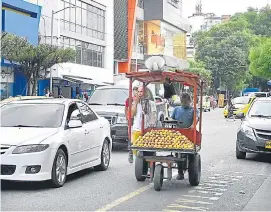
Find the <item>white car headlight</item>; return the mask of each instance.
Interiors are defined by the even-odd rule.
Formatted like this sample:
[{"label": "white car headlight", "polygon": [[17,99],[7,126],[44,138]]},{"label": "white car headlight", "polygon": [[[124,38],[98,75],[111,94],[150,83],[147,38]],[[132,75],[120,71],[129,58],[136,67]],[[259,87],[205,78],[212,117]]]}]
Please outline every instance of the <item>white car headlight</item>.
[{"label": "white car headlight", "polygon": [[126,117],[122,116],[118,116],[117,119],[117,123],[120,124],[126,124],[127,122]]},{"label": "white car headlight", "polygon": [[13,151],[12,154],[21,154],[28,153],[41,152],[47,149],[50,146],[47,144],[38,144],[36,145],[24,145],[16,147]]},{"label": "white car headlight", "polygon": [[241,126],[241,131],[248,137],[252,139],[255,139],[255,135],[253,129],[250,127],[244,124]]}]

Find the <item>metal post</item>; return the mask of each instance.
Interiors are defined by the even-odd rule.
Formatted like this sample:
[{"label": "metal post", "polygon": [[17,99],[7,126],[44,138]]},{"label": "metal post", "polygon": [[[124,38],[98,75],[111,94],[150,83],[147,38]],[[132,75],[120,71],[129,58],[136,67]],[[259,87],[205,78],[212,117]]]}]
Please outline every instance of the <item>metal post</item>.
[{"label": "metal post", "polygon": [[6,97],[9,98],[8,91],[8,74],[6,74],[6,94],[7,92]]},{"label": "metal post", "polygon": [[[53,46],[53,31],[54,17],[54,12],[52,9],[51,22],[51,46]],[[52,71],[52,67],[50,67],[50,93],[53,93],[53,82]]]},{"label": "metal post", "polygon": [[138,70],[138,44],[139,46],[138,37],[138,33],[137,31],[136,40],[136,58],[135,65],[136,73]]}]

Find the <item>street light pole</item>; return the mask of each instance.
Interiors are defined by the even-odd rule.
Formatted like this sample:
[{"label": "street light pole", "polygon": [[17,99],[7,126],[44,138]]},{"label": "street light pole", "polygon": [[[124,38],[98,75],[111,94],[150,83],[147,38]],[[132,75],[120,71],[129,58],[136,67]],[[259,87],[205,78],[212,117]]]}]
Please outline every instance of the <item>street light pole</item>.
[{"label": "street light pole", "polygon": [[[51,46],[53,46],[53,29],[54,19],[54,15],[69,8],[76,8],[77,6],[72,4],[72,6],[69,6],[57,11],[52,10],[51,21]],[[50,91],[52,94],[53,90],[53,86],[52,73],[53,70],[51,66],[50,71]]]},{"label": "street light pole", "polygon": [[[54,17],[54,13],[55,15],[54,10],[52,10],[51,21],[51,46],[53,46],[53,31]],[[53,87],[52,72],[52,67],[50,67],[50,93],[54,92],[53,91]]]}]

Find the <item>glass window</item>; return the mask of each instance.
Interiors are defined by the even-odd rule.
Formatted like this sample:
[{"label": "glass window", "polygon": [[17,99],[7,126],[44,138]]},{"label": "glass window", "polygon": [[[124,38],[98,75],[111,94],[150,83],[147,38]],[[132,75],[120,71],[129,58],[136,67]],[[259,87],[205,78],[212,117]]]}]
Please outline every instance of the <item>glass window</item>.
[{"label": "glass window", "polygon": [[110,89],[102,89],[96,90],[90,98],[89,102],[90,106],[92,104],[111,105],[119,104],[124,106],[125,102],[128,97],[128,89],[121,89],[114,88]]},{"label": "glass window", "polygon": [[65,48],[70,47],[76,50],[76,58],[74,59],[75,63],[98,67],[104,67],[104,47],[102,46],[97,45],[89,43],[79,41],[71,38],[61,36],[63,37],[60,38],[60,42]]},{"label": "glass window", "polygon": [[93,56],[92,60],[93,62],[93,66],[97,67],[98,65],[98,53],[95,51],[94,50],[92,56]]},{"label": "glass window", "polygon": [[84,123],[96,120],[99,118],[96,115],[87,104],[80,102],[77,103],[82,114],[82,119]]},{"label": "glass window", "polygon": [[82,2],[78,0],[76,0],[76,6],[81,8],[82,6]]},{"label": "glass window", "polygon": [[83,9],[82,10],[82,26],[85,26],[86,27],[88,22],[87,17],[87,10]]},{"label": "glass window", "polygon": [[70,22],[75,23],[76,23],[76,9],[74,8],[69,8],[70,10]]},{"label": "glass window", "polygon": [[[66,9],[65,9],[63,13],[65,14],[64,21],[65,19],[65,29],[68,30],[69,30],[69,26],[70,16],[70,8]],[[65,2],[64,8],[69,7],[69,4]]]},{"label": "glass window", "polygon": [[76,23],[77,25],[81,25],[82,27],[82,9],[80,8],[76,8]]},{"label": "glass window", "polygon": [[50,128],[56,128],[61,126],[63,117],[64,110],[65,106],[61,104],[25,104],[21,103],[19,104],[8,104],[1,107],[1,118],[0,122],[2,127],[29,127]]},{"label": "glass window", "polygon": [[74,23],[70,23],[70,31],[75,32],[75,24]]},{"label": "glass window", "polygon": [[83,35],[87,35],[87,28],[84,26],[82,26],[82,33]]},{"label": "glass window", "polygon": [[271,105],[271,101],[261,101],[259,100],[255,102],[252,106],[250,110],[249,115],[250,117],[271,118],[271,109],[270,111]]},{"label": "glass window", "polygon": [[87,4],[83,2],[82,3],[82,8],[86,10],[87,8]]},{"label": "glass window", "polygon": [[74,41],[76,40],[71,38],[70,41],[70,45],[73,49],[75,47],[75,43],[77,43]]},{"label": "glass window", "polygon": [[78,64],[82,64],[82,50],[81,46],[76,46],[76,63]]}]

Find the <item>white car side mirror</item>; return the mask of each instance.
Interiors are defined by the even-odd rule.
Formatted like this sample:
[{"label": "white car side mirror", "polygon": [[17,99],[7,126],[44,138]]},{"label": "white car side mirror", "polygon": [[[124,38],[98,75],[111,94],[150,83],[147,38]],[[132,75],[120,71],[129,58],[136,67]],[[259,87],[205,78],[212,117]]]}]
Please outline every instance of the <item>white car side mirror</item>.
[{"label": "white car side mirror", "polygon": [[79,110],[76,110],[72,112],[70,120],[80,120],[81,116],[80,118],[81,115]]},{"label": "white car side mirror", "polygon": [[68,124],[68,126],[70,129],[74,128],[78,128],[82,127],[82,122],[79,120],[70,120]]}]

